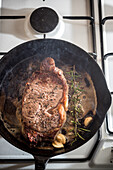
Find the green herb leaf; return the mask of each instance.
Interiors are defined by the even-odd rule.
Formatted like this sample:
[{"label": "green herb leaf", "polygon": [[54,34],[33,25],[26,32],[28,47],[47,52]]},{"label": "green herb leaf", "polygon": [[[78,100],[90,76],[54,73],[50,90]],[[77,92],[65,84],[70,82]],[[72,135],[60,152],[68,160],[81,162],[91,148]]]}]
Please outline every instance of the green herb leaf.
[{"label": "green herb leaf", "polygon": [[77,134],[79,137],[80,138],[83,140],[86,140],[80,135],[77,131]]},{"label": "green herb leaf", "polygon": [[90,132],[90,130],[82,128],[79,128],[79,130]]}]

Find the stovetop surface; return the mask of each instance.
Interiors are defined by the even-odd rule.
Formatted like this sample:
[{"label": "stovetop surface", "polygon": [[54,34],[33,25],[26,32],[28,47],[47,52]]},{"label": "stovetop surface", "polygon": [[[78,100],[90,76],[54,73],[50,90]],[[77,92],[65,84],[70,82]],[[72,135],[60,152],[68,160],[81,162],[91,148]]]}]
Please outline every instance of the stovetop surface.
[{"label": "stovetop surface", "polygon": [[[54,33],[46,35],[46,38],[55,38],[65,40],[75,44],[79,46],[89,53],[93,53],[92,34],[90,20],[73,20],[63,19],[63,16],[90,16],[90,0],[61,0],[63,1],[57,0],[44,0],[46,1],[40,0],[39,1],[33,0],[21,0],[17,1],[13,0],[1,0],[1,7],[2,7],[0,12],[2,16],[23,16],[26,18],[16,19],[6,19],[0,20],[0,42],[2,42],[0,46],[0,58],[11,49],[20,44],[27,41],[39,38],[44,38],[43,34],[36,35],[33,31],[29,26],[29,17],[33,10],[40,7],[50,7],[57,11],[60,16],[63,23],[62,31],[54,36]],[[90,169],[94,163],[98,167],[103,169],[105,160],[106,159],[106,163],[111,169],[111,166],[109,161],[104,155],[102,160],[102,154],[109,156],[103,151],[107,148],[111,148],[112,144],[112,136],[108,137],[108,131],[106,134],[106,122],[104,122],[101,129],[101,135],[102,139],[108,139],[107,140],[107,145],[104,144],[103,140],[102,141],[97,149],[98,153],[95,156],[92,165],[89,166],[88,160],[82,164],[78,162],[66,164],[65,163],[59,166],[51,163],[51,164],[47,166],[47,169],[60,169],[62,166],[62,169]],[[15,147],[10,144],[6,141],[0,136],[0,159],[33,159],[32,155],[22,151]],[[87,158],[90,152],[94,146],[97,140],[98,136],[98,131],[94,137],[85,144],[79,148],[71,152],[57,156],[51,159],[78,159]],[[96,38],[97,61],[101,68],[101,54],[100,50],[101,48],[99,36],[100,36],[99,31],[99,23],[98,0],[94,1],[95,18]],[[112,43],[111,36],[113,35],[112,22],[107,22],[104,26],[104,39],[106,43],[104,43],[105,54],[110,52],[112,52]],[[109,89],[113,92],[113,85],[112,70],[113,60],[111,54],[110,57],[106,59],[105,64],[105,74],[107,81]],[[113,4],[112,0],[102,0],[103,17],[109,15],[113,15],[112,8],[113,8]],[[28,164],[25,163],[20,165],[15,163],[12,164],[2,164],[1,168],[9,169],[31,169],[31,166],[33,163],[29,163],[29,168],[28,168]],[[108,117],[109,127],[112,132],[113,130],[113,105],[108,112]],[[96,157],[100,160],[100,164],[96,158]],[[106,153],[110,152],[109,149],[106,152]],[[98,152],[102,150],[103,152]],[[34,164],[32,167],[34,169]]]}]

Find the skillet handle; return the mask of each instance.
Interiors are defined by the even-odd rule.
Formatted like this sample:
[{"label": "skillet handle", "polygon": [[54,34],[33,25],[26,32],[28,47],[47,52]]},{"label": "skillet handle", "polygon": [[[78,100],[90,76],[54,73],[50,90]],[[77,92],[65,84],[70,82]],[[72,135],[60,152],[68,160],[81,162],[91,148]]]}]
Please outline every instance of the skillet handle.
[{"label": "skillet handle", "polygon": [[35,170],[45,170],[46,168],[47,162],[48,164],[49,158],[48,157],[44,157],[40,156],[42,157],[38,156],[34,156],[35,162]]}]

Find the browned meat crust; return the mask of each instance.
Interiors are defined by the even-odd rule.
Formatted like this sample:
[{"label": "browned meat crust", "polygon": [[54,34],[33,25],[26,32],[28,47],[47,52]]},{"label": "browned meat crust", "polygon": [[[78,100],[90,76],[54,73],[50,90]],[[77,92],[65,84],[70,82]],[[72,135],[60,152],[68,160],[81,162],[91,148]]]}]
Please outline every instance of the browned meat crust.
[{"label": "browned meat crust", "polygon": [[63,71],[56,67],[55,68],[55,63],[53,59],[51,58],[45,58],[40,65],[40,72],[34,73],[27,83],[24,91],[22,105],[22,129],[24,136],[28,137],[31,142],[36,142],[43,139],[43,140],[54,139],[54,138],[56,134],[64,124],[66,120],[66,112],[68,108],[68,86],[65,78],[63,74]]}]

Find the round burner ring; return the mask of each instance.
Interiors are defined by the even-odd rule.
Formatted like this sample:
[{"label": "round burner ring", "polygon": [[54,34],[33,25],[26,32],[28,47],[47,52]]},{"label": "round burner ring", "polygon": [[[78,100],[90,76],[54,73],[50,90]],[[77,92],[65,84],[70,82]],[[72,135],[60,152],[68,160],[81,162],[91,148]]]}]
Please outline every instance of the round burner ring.
[{"label": "round burner ring", "polygon": [[42,7],[40,8],[39,8],[33,11],[30,17],[30,23],[33,29],[37,31],[38,32],[42,33],[46,33],[50,32],[55,29],[55,28],[57,25],[59,21],[59,18],[57,14],[53,9],[46,7]]}]

